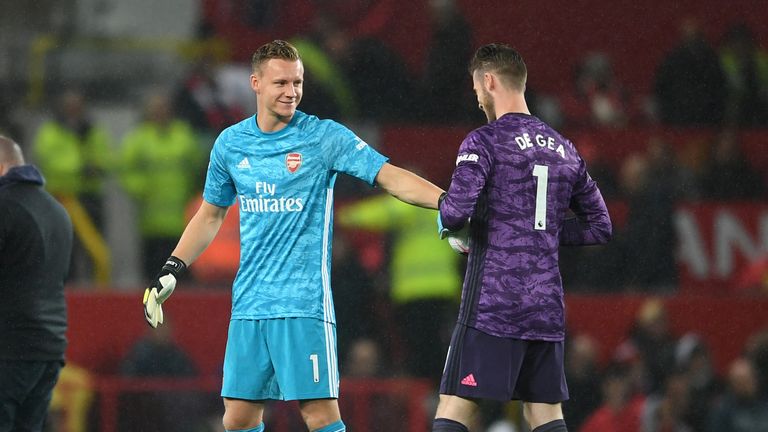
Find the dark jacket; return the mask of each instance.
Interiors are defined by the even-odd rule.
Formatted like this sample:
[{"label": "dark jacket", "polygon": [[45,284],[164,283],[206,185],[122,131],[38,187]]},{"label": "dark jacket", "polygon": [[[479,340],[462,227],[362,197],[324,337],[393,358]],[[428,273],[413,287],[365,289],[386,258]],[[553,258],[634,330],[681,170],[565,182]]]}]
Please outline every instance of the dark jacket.
[{"label": "dark jacket", "polygon": [[46,361],[63,359],[66,343],[65,333],[67,324],[66,308],[63,285],[69,269],[73,233],[71,221],[66,211],[42,186],[44,181],[38,170],[34,166],[26,165],[12,168],[0,180],[0,360]]}]

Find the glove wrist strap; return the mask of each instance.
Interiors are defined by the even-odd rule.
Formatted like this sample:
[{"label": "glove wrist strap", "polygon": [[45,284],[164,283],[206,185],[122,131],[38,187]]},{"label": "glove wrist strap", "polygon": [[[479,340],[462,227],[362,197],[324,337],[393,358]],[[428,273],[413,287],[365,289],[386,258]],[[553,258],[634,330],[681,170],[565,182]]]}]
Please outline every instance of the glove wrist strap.
[{"label": "glove wrist strap", "polygon": [[170,256],[167,260],[165,264],[163,265],[162,269],[167,271],[173,274],[176,278],[186,270],[187,266],[185,262],[179,258],[174,256]]}]

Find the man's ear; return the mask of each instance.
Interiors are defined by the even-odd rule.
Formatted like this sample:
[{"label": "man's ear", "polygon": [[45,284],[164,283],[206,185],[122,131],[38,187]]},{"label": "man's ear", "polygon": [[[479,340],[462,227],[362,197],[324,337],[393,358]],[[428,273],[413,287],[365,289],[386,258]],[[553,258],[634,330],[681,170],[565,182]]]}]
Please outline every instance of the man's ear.
[{"label": "man's ear", "polygon": [[250,79],[251,87],[254,92],[258,94],[259,91],[260,81],[257,75],[253,73],[250,77]]},{"label": "man's ear", "polygon": [[489,72],[485,72],[483,76],[483,83],[486,91],[490,92],[491,91],[495,89],[496,85],[496,78],[494,75]]}]

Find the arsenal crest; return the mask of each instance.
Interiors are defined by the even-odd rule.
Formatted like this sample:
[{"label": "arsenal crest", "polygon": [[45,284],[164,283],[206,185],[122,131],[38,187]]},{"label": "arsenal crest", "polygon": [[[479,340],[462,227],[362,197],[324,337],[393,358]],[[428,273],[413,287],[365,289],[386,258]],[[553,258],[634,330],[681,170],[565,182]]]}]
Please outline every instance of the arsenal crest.
[{"label": "arsenal crest", "polygon": [[290,153],[286,155],[286,167],[290,173],[294,173],[300,168],[302,161],[302,157],[301,153]]}]

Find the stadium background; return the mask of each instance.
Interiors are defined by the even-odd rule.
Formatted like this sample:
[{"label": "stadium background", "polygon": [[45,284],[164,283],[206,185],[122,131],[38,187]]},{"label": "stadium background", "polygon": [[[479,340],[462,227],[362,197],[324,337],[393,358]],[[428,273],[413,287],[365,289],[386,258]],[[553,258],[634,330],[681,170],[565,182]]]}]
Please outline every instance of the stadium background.
[{"label": "stadium background", "polygon": [[[612,175],[617,189],[607,199],[617,231],[616,243],[632,250],[621,229],[640,217],[622,179],[637,156],[649,157],[654,140],[663,140],[672,171],[693,171],[707,164],[710,146],[726,130],[734,133],[749,167],[760,176],[752,194],[728,196],[700,193],[656,196],[674,201],[670,217],[673,236],[649,246],[659,256],[673,259],[675,274],[670,278],[648,282],[621,276],[627,261],[606,265],[612,256],[642,258],[615,247],[604,254],[564,252],[569,332],[592,341],[597,382],[610,367],[642,357],[626,347],[644,319],[667,315],[667,342],[680,353],[684,336],[696,335],[706,348],[722,387],[711,408],[726,394],[730,365],[746,355],[764,375],[767,298],[768,220],[766,190],[768,123],[718,122],[698,124],[671,124],[660,116],[655,85],[660,64],[680,42],[681,27],[696,22],[709,46],[718,53],[730,28],[740,22],[752,30],[758,48],[768,45],[768,8],[758,0],[650,2],[569,1],[525,2],[464,0],[456,4],[468,27],[472,48],[491,41],[504,41],[518,48],[527,61],[533,113],[552,121],[604,170],[593,174],[600,185]],[[401,2],[392,0],[266,1],[210,0],[192,1],[40,0],[35,2],[4,2],[0,23],[0,130],[12,135],[31,156],[37,130],[53,113],[58,95],[67,87],[83,91],[92,117],[109,131],[113,152],[120,153],[122,138],[142,116],[142,104],[148,94],[178,90],[200,60],[213,64],[225,98],[249,114],[254,104],[247,83],[247,59],[255,47],[274,38],[319,40],[317,34],[331,25],[349,41],[375,40],[386,67],[377,72],[407,79],[409,85],[391,101],[379,93],[357,94],[357,110],[345,111],[343,102],[331,108],[335,88],[310,74],[304,108],[333,114],[398,164],[415,168],[443,187],[447,187],[459,142],[468,131],[483,123],[466,81],[457,101],[470,110],[445,117],[430,111],[429,80],[431,52],[453,54],[451,47],[435,49],[436,27],[428,1]],[[93,256],[86,275],[73,279],[68,286],[70,325],[69,371],[63,375],[51,420],[50,430],[150,430],[135,419],[148,406],[160,407],[158,415],[164,418],[195,413],[195,430],[213,430],[221,410],[216,397],[229,307],[227,280],[236,261],[232,230],[223,235],[217,249],[196,265],[200,268],[166,306],[173,323],[170,337],[190,359],[194,372],[183,378],[127,378],[121,365],[134,344],[147,334],[137,305],[144,281],[137,208],[121,186],[119,160],[106,169],[103,222],[94,233],[83,229],[84,242]],[[434,378],[413,378],[396,366],[405,358],[392,321],[387,272],[393,235],[338,227],[337,231],[369,276],[359,289],[372,291],[364,306],[369,323],[339,323],[353,327],[373,326],[369,333],[378,345],[387,370],[364,378],[342,377],[342,406],[353,430],[423,430],[434,407]],[[596,52],[611,63],[614,80],[621,85],[623,121],[603,123],[583,114],[578,107],[591,102],[575,92],[577,67]],[[485,408],[479,431],[506,419],[508,428],[520,428],[519,406]],[[337,208],[376,194],[354,182],[340,181]],[[296,416],[279,404],[274,407],[269,430],[296,430]],[[670,399],[663,382],[644,396]],[[196,129],[203,148],[216,132]],[[76,204],[71,208],[77,223],[88,225]],[[637,270],[639,275],[660,272],[650,264]],[[349,81],[378,80],[376,68],[365,77]],[[168,403],[163,394],[188,401],[180,404]],[[327,56],[342,60],[351,50]],[[680,364],[663,376],[678,374]],[[344,373],[347,352],[340,354]],[[314,85],[328,91],[311,93]]]}]

